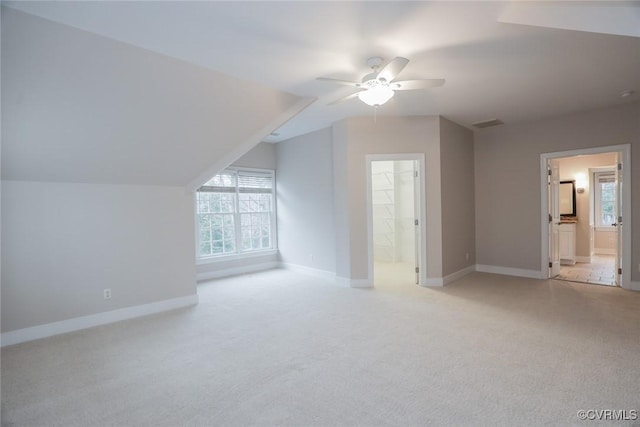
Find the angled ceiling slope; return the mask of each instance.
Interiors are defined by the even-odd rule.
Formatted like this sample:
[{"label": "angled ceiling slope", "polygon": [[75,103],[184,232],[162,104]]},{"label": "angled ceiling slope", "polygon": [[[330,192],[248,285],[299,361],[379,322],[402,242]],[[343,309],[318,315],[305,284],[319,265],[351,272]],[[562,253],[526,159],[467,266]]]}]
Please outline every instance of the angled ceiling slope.
[{"label": "angled ceiling slope", "polygon": [[309,104],[310,100],[241,80],[173,58],[7,8],[2,7],[2,82],[3,139],[2,178],[12,180],[123,184],[194,186],[198,179],[206,180],[208,175],[230,163]]},{"label": "angled ceiling slope", "polygon": [[[382,115],[389,116],[442,115],[465,126],[491,118],[500,118],[507,124],[523,123],[593,109],[611,107],[638,100],[640,89],[640,37],[635,36],[640,29],[640,1],[549,1],[541,2],[497,1],[256,1],[8,1],[2,3],[20,11],[126,43],[301,97],[317,97],[318,101],[279,128],[267,141],[275,142],[326,127],[346,117]],[[364,61],[370,56],[381,56],[388,60],[397,56],[407,57],[411,61],[403,71],[403,78],[446,78],[446,85],[434,89],[402,92],[376,110],[355,99],[338,105],[327,105],[351,93],[347,87],[333,86],[314,80],[319,76],[348,80],[359,79],[370,70]],[[620,93],[635,90],[635,96],[621,98]]]},{"label": "angled ceiling slope", "polygon": [[579,31],[634,37],[640,37],[640,9],[638,2],[613,1],[606,4],[590,2],[510,2],[502,13],[498,21],[504,23],[527,25],[540,27]]}]

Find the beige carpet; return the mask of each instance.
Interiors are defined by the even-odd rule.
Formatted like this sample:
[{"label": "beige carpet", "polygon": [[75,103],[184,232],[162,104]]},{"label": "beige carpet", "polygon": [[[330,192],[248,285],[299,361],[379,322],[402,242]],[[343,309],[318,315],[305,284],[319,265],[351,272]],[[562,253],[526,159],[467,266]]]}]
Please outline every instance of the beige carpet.
[{"label": "beige carpet", "polygon": [[[9,347],[2,350],[2,425],[117,426],[212,426],[281,425],[288,426],[559,425],[599,425],[578,420],[577,410],[639,410],[640,406],[640,294],[615,288],[556,281],[541,281],[475,273],[442,289],[427,289],[414,286],[381,286],[375,290],[352,289],[287,271],[274,271],[210,282],[199,287],[201,303],[196,307]],[[613,425],[634,425],[640,421],[627,421]]]}]

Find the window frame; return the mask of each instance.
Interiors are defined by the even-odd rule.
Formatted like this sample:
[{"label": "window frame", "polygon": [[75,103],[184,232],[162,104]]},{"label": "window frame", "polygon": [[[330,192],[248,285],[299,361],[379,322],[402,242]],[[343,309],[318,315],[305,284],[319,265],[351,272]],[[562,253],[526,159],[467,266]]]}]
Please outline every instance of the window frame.
[{"label": "window frame", "polygon": [[[198,204],[198,188],[194,193],[193,204],[194,202],[195,236],[195,243],[196,265],[250,258],[272,255],[278,253],[277,222],[276,171],[273,169],[253,168],[230,166],[216,173],[216,176],[226,171],[245,172],[267,173],[271,175],[272,183],[272,203],[270,227],[272,248],[246,251],[240,251],[241,239],[241,220],[239,208],[240,201],[239,198],[240,193],[238,180],[236,174],[236,185],[234,214],[235,232],[236,252],[227,254],[214,255],[201,257],[199,254],[200,250],[200,234]],[[207,182],[214,177],[212,176]]]},{"label": "window frame", "polygon": [[614,215],[617,219],[617,208],[615,199],[617,196],[617,181],[615,178],[615,170],[607,168],[599,170],[593,172],[593,202],[594,200],[593,209],[593,220],[595,230],[599,231],[614,232],[616,229],[609,224],[602,224],[601,208],[602,203],[602,193],[599,180],[599,176],[613,176],[614,180]]}]

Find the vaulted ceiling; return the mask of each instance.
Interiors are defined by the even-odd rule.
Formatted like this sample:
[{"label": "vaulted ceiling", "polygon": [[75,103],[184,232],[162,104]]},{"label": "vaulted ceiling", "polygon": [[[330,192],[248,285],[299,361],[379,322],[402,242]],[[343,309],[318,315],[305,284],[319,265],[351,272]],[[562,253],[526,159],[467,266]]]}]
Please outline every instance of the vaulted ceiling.
[{"label": "vaulted ceiling", "polygon": [[288,120],[313,101],[143,49],[7,8],[2,9],[2,178],[14,180],[89,183],[187,186],[194,189],[257,144],[275,128]]},{"label": "vaulted ceiling", "polygon": [[[208,146],[246,139],[249,134],[274,142],[328,126],[334,121],[350,116],[373,115],[375,110],[355,99],[336,105],[326,105],[354,91],[350,88],[315,80],[320,76],[358,81],[367,71],[366,58],[379,55],[388,60],[401,55],[411,60],[400,76],[404,79],[446,78],[445,86],[427,90],[400,92],[374,113],[380,115],[443,115],[465,126],[494,117],[510,124],[636,101],[640,90],[640,2],[355,2],[207,1],[37,2],[3,2],[3,27],[7,16],[29,23],[14,23],[10,33],[3,28],[3,82],[13,66],[5,63],[5,47],[26,66],[46,67],[48,71],[24,75],[36,89],[48,91],[64,101],[56,109],[79,100],[65,95],[70,86],[92,96],[84,97],[79,111],[99,106],[96,85],[102,81],[104,91],[114,98],[111,113],[125,120],[164,123],[172,115],[170,105],[198,118],[197,125],[186,119],[176,121],[170,145],[163,127],[144,135],[132,132],[130,137],[167,140],[166,146],[154,153],[150,142],[137,153],[158,156],[159,169],[167,168],[164,162],[180,163],[180,139],[200,142],[186,144],[190,152]],[[127,142],[81,146],[65,146],[66,135],[80,129],[56,129],[57,116],[39,112],[63,149],[48,154],[48,159],[64,162],[64,153],[74,150],[112,150],[103,154],[127,165],[128,177],[141,182],[167,176],[148,170],[149,178],[136,177],[134,162],[127,163]],[[78,115],[77,128],[95,126],[91,131],[99,141],[109,136],[109,123],[99,123],[99,114]],[[206,174],[205,162],[186,161],[168,182],[185,183],[187,169]],[[163,62],[161,76],[141,75],[150,60]],[[38,62],[20,50],[23,43],[38,45]],[[32,129],[20,129],[30,138],[47,139]],[[123,56],[134,65],[128,70],[118,66]],[[11,94],[21,102],[29,102],[29,94]],[[64,110],[66,124],[77,111]],[[137,108],[142,102],[153,106],[149,112]],[[30,149],[47,151],[43,141]],[[25,152],[20,168],[28,168]],[[624,98],[621,94],[630,90],[636,92]],[[15,39],[5,41],[5,32]],[[126,93],[137,93],[131,100]],[[137,90],[148,86],[147,93]],[[317,101],[304,108],[315,97]]]}]

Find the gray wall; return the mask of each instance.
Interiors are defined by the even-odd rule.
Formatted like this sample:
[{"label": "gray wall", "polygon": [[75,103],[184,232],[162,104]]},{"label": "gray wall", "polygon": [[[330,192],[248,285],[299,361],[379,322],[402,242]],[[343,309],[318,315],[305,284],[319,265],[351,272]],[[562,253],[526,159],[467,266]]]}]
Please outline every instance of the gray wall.
[{"label": "gray wall", "polygon": [[476,223],[476,247],[478,264],[540,271],[541,243],[540,154],[621,144],[631,144],[632,181],[634,185],[632,192],[632,280],[639,281],[638,265],[640,261],[640,186],[638,178],[640,163],[640,102],[622,106],[559,117],[528,124],[503,126],[477,131],[475,137]]},{"label": "gray wall", "polygon": [[371,117],[350,118],[334,124],[333,140],[334,160],[334,180],[337,246],[337,276],[353,280],[368,280],[368,246],[366,192],[366,154],[424,153],[426,162],[426,188],[427,274],[428,278],[442,278],[441,184],[440,159],[439,118],[434,117],[379,117],[375,123]]},{"label": "gray wall", "polygon": [[328,128],[278,143],[276,147],[277,156],[278,222],[279,246],[281,262],[293,264],[334,273],[336,269],[336,248],[333,204],[334,200],[333,181],[332,130]]},{"label": "gray wall", "polygon": [[[182,187],[134,186],[2,181],[2,331],[6,332],[92,314],[195,294],[194,239],[193,200]],[[112,300],[103,300],[104,288],[112,289]]]},{"label": "gray wall", "polygon": [[261,142],[241,157],[232,163],[232,166],[275,170],[277,165],[276,144]]},{"label": "gray wall", "polygon": [[442,272],[444,277],[475,264],[475,206],[474,161],[473,133],[469,130],[440,116],[440,144],[442,199]]}]

